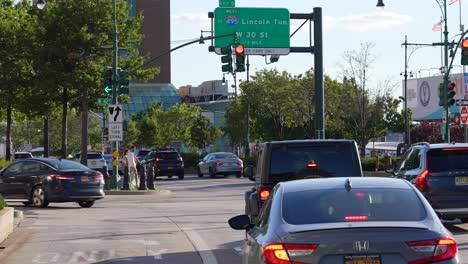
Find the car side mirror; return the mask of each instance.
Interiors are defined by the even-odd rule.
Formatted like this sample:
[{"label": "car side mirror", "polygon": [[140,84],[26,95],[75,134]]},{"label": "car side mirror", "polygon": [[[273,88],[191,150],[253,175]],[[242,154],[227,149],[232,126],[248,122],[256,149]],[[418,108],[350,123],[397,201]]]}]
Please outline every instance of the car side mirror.
[{"label": "car side mirror", "polygon": [[228,220],[228,222],[231,228],[235,230],[249,230],[252,226],[250,222],[250,219],[248,215],[238,215]]},{"label": "car side mirror", "polygon": [[249,165],[244,168],[244,177],[246,177],[253,181],[255,181],[254,174],[254,167],[251,165]]}]

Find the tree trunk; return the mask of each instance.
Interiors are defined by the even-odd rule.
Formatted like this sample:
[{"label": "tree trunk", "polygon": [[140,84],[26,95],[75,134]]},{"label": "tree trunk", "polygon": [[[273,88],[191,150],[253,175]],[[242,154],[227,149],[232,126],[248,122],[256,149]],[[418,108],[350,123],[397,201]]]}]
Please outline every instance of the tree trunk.
[{"label": "tree trunk", "polygon": [[12,153],[11,152],[11,135],[12,117],[12,109],[11,105],[8,105],[7,108],[7,121],[6,140],[6,160],[11,160]]},{"label": "tree trunk", "polygon": [[80,156],[81,160],[80,160],[83,165],[87,165],[87,157],[88,135],[88,89],[85,84],[84,88],[79,83],[78,89],[80,90],[81,96],[81,100],[82,104],[81,107],[82,127],[81,150],[81,154]]},{"label": "tree trunk", "polygon": [[68,89],[65,85],[63,93],[62,110],[62,155],[61,153],[62,158],[66,158],[68,153],[67,145],[68,143],[67,141],[68,133],[67,121],[68,117]]},{"label": "tree trunk", "polygon": [[44,145],[43,143],[44,151],[44,157],[49,157],[50,152],[49,145],[49,119],[47,116],[45,119],[44,117],[43,132],[43,137]]}]

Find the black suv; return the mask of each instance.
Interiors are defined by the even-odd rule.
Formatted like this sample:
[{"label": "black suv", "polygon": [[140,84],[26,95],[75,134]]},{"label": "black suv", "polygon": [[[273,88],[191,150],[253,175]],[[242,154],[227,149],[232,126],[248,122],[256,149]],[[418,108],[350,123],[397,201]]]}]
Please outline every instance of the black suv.
[{"label": "black suv", "polygon": [[166,149],[164,150],[158,150],[152,151],[144,157],[141,161],[141,165],[152,166],[155,171],[155,177],[162,176],[167,176],[170,178],[176,174],[180,180],[184,179],[184,164],[183,159],[177,151],[172,149]]},{"label": "black suv", "polygon": [[262,143],[258,151],[256,171],[252,166],[247,166],[244,170],[244,176],[249,178],[256,183],[255,187],[245,193],[245,212],[254,223],[262,205],[268,198],[272,189],[278,182],[311,178],[338,177],[362,177],[362,172],[360,158],[356,142],[351,140],[296,140],[292,141],[281,141]]},{"label": "black suv", "polygon": [[468,222],[468,144],[440,144],[418,143],[411,146],[400,159],[392,172],[395,177],[406,179],[415,185],[423,194],[435,210],[445,218],[460,218],[464,223]]}]

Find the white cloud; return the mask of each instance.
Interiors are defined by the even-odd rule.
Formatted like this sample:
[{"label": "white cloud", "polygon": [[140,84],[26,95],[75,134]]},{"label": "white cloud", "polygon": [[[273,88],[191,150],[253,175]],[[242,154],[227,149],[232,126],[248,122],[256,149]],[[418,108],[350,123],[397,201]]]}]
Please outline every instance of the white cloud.
[{"label": "white cloud", "polygon": [[339,17],[334,17],[328,16],[324,17],[324,26],[329,29],[343,29],[348,31],[357,32],[365,32],[378,30],[398,27],[409,23],[413,21],[413,17],[407,15],[399,14],[394,12],[382,11],[376,11],[366,14],[358,14]]},{"label": "white cloud", "polygon": [[173,15],[171,15],[171,24],[174,25],[193,25],[195,24],[201,27],[206,27],[210,25],[210,18],[208,18],[208,13],[206,12],[204,13],[185,13]]}]

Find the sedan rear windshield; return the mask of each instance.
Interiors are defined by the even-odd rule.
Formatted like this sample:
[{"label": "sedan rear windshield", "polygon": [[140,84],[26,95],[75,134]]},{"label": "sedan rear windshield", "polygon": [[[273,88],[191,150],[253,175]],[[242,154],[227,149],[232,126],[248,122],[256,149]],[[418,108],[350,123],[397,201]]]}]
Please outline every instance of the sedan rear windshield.
[{"label": "sedan rear windshield", "polygon": [[73,161],[62,159],[58,159],[56,160],[52,160],[48,161],[53,167],[59,170],[67,170],[71,169],[84,170],[90,170],[89,168],[85,166],[80,163]]},{"label": "sedan rear windshield", "polygon": [[468,148],[449,148],[445,149],[433,149],[428,152],[428,170],[431,172],[437,172],[450,170],[463,169],[468,169]]},{"label": "sedan rear windshield", "polygon": [[322,177],[338,177],[361,176],[360,166],[355,149],[352,145],[348,143],[338,144],[329,144],[302,146],[279,146],[272,150],[271,156],[270,173],[272,182],[278,182],[288,180]]},{"label": "sedan rear windshield", "polygon": [[216,154],[214,155],[215,159],[235,159],[239,158],[235,155],[230,153],[225,153],[221,154]]},{"label": "sedan rear windshield", "polygon": [[351,221],[422,221],[426,216],[426,211],[420,199],[413,190],[399,189],[353,189],[349,192],[344,189],[334,189],[325,191],[321,190],[311,190],[307,191],[286,193],[283,198],[282,209],[283,218],[288,223],[295,225],[344,222]]}]

